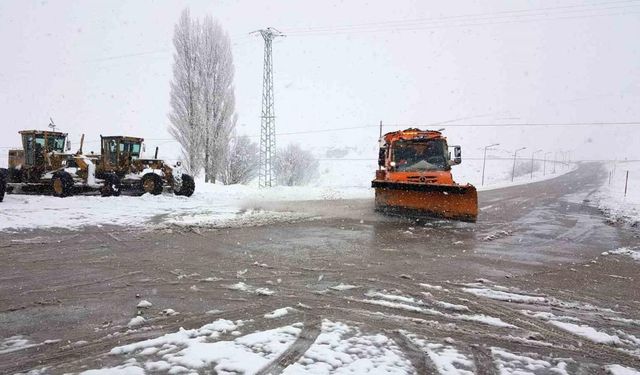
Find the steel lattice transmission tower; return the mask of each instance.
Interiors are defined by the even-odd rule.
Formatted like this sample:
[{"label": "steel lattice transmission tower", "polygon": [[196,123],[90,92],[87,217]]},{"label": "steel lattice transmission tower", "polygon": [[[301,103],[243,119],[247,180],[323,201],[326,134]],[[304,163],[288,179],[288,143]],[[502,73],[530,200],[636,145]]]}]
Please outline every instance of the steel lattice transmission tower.
[{"label": "steel lattice transmission tower", "polygon": [[276,150],[275,127],[274,99],[273,78],[272,44],[273,38],[284,36],[281,32],[273,28],[269,28],[256,31],[252,33],[260,33],[264,40],[264,61],[263,84],[261,123],[260,146],[260,159],[259,182],[259,187],[270,187],[275,185],[275,179],[274,166]]}]

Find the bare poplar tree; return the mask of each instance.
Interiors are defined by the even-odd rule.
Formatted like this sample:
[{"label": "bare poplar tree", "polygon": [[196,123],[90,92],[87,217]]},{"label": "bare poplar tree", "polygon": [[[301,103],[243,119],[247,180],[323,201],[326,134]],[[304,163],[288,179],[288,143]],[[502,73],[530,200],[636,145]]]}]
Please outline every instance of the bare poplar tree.
[{"label": "bare poplar tree", "polygon": [[220,172],[229,149],[230,136],[236,122],[234,86],[233,87],[234,69],[229,37],[219,24],[207,15],[202,23],[190,18],[189,10],[184,10],[176,28],[174,38],[175,53],[174,58],[174,77],[171,87],[171,99],[172,111],[170,118],[172,125],[169,132],[181,143],[187,166],[191,173],[196,174],[204,167],[206,182],[214,182]]},{"label": "bare poplar tree", "polygon": [[303,185],[308,183],[317,176],[319,165],[318,161],[310,151],[302,149],[299,145],[290,144],[284,149],[278,150],[276,157],[275,170],[279,184],[288,186]]},{"label": "bare poplar tree", "polygon": [[220,174],[221,181],[225,184],[245,184],[251,181],[256,176],[259,166],[259,147],[257,143],[251,141],[249,137],[245,135],[233,139],[231,143],[228,156],[225,161],[224,165]]},{"label": "bare poplar tree", "polygon": [[202,138],[203,124],[200,117],[198,76],[199,54],[199,24],[191,19],[189,10],[185,9],[175,27],[173,42],[175,49],[173,71],[173,79],[170,85],[171,89],[170,94],[171,113],[169,115],[170,125],[169,132],[181,145],[183,162],[188,173],[194,176],[198,175],[203,166],[203,153],[205,145]]},{"label": "bare poplar tree", "polygon": [[234,85],[233,87],[234,69],[230,39],[219,24],[207,15],[202,25],[202,53],[200,73],[203,112],[205,127],[205,180],[214,182],[221,171],[228,153],[231,133],[236,124]]}]

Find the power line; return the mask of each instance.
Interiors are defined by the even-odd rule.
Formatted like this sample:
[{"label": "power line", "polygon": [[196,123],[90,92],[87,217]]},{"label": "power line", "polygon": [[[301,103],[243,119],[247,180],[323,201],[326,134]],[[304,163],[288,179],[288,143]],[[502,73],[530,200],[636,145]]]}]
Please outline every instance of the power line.
[{"label": "power line", "polygon": [[[618,122],[592,122],[554,123],[512,123],[490,124],[474,124],[470,123],[462,124],[448,124],[446,121],[427,124],[387,124],[383,123],[382,127],[393,128],[428,128],[443,125],[447,128],[464,127],[556,127],[597,126],[632,126],[630,127],[640,126],[640,121]],[[295,135],[312,134],[341,131],[374,128],[379,128],[379,124],[375,125],[363,125],[346,127],[289,132],[273,133],[277,136],[286,136]],[[174,138],[145,138],[145,142],[156,141],[177,142]],[[85,144],[97,143],[100,141],[85,141]],[[245,135],[252,138],[257,138],[261,135]]]},{"label": "power line", "polygon": [[[348,34],[369,33],[396,31],[413,31],[435,29],[458,27],[487,26],[505,24],[548,21],[578,19],[585,18],[610,16],[631,15],[638,14],[639,12],[618,12],[614,13],[607,13],[556,17],[563,14],[558,14],[550,16],[540,15],[521,15],[513,16],[511,20],[500,20],[506,16],[496,17],[489,17],[456,21],[452,20],[454,22],[468,22],[466,23],[443,23],[443,21],[426,23],[410,23],[362,28],[327,28],[326,30],[289,32],[287,33],[293,37],[306,36],[318,36]],[[631,6],[611,8],[611,9],[632,8],[639,5],[633,5]],[[539,17],[517,20],[518,17]],[[484,21],[493,21],[491,22],[482,22]]]},{"label": "power line", "polygon": [[[638,6],[638,0],[623,0],[590,4],[580,4],[564,6],[502,11],[449,16],[396,20],[347,25],[293,28],[285,29],[289,33],[332,31],[343,29],[351,29],[390,26],[402,26],[438,22],[461,19],[466,20],[478,20],[487,19],[487,17],[497,18],[512,17],[518,17],[536,15],[547,15],[549,11],[564,10],[560,12],[556,12],[556,14],[563,14],[575,12],[595,11],[625,8]],[[628,4],[633,3],[635,5],[611,6],[617,4]],[[607,6],[604,8],[598,8],[601,6]]]}]

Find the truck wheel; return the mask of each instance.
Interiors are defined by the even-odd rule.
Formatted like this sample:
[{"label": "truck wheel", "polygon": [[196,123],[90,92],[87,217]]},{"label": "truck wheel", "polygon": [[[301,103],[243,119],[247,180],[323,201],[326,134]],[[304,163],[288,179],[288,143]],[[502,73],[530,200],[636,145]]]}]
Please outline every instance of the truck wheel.
[{"label": "truck wheel", "polygon": [[141,182],[143,193],[149,193],[153,195],[158,195],[162,193],[163,187],[163,182],[162,178],[158,175],[154,173],[147,173],[142,177]]},{"label": "truck wheel", "polygon": [[117,175],[113,174],[107,174],[104,178],[104,184],[100,191],[102,197],[119,196],[121,187],[120,185],[120,181]]},{"label": "truck wheel", "polygon": [[194,179],[190,175],[184,174],[182,176],[182,184],[180,190],[176,191],[175,192],[176,195],[190,197],[194,192],[195,188],[195,184]]},{"label": "truck wheel", "polygon": [[53,195],[57,197],[66,197],[72,195],[73,179],[69,173],[63,171],[61,172],[57,172],[53,177],[51,181],[52,191],[53,189]]}]

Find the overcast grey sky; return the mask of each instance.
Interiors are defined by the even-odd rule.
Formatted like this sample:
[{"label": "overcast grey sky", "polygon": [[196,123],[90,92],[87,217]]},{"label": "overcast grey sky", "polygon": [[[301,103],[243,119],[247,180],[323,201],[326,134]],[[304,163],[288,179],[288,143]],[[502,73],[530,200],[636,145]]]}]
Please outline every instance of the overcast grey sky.
[{"label": "overcast grey sky", "polygon": [[[0,2],[0,41],[3,51],[0,61],[0,109],[2,116],[0,147],[19,145],[18,129],[45,128],[51,115],[61,130],[69,132],[75,149],[81,133],[86,133],[88,143],[97,140],[100,133],[138,135],[148,139],[148,148],[160,144],[162,157],[173,158],[178,152],[167,131],[174,26],[183,8],[190,7],[193,16],[213,15],[232,37],[236,72],[236,88],[239,134],[259,135],[263,53],[262,39],[247,35],[251,31],[272,25],[289,35],[274,44],[277,131],[285,133],[371,125],[371,128],[281,136],[277,139],[280,146],[291,141],[314,147],[355,144],[375,148],[377,122],[404,124],[430,124],[458,119],[461,124],[614,122],[640,122],[640,1],[386,1],[32,1],[4,0]],[[524,146],[547,151],[572,150],[575,158],[640,158],[640,126],[457,128],[454,121],[444,126],[451,143],[462,144],[466,155],[480,155],[479,147],[497,141],[505,151]],[[6,148],[0,148],[0,164],[6,164]]]}]

